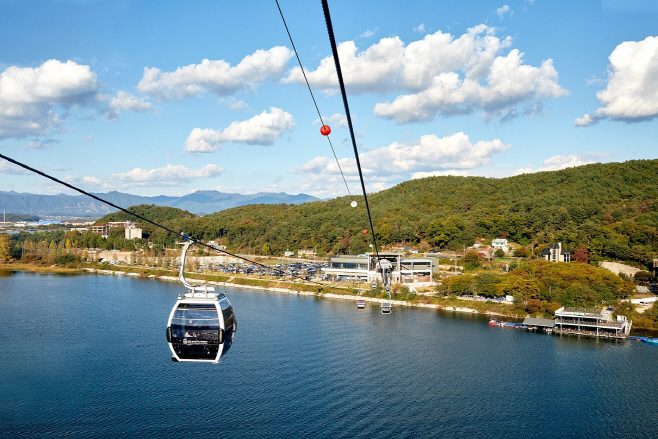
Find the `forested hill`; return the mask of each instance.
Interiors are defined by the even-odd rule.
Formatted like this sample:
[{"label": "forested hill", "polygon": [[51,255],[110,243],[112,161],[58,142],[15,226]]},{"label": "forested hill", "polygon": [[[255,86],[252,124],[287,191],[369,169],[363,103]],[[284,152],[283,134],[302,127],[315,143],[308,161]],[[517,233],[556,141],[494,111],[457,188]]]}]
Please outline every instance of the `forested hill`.
[{"label": "forested hill", "polygon": [[[648,264],[658,251],[658,160],[638,160],[621,163],[595,164],[557,171],[528,174],[499,179],[478,177],[436,177],[407,181],[389,189],[368,196],[378,239],[384,245],[403,241],[417,243],[422,241],[439,248],[460,248],[473,243],[476,237],[490,239],[505,236],[514,243],[539,245],[560,241],[572,251],[585,246],[593,258],[613,258]],[[367,251],[367,238],[361,231],[368,226],[362,197],[342,197],[327,201],[321,201],[297,205],[249,205],[226,210],[201,218],[178,221],[185,231],[209,239],[222,239],[231,249],[260,248],[265,245],[274,252],[302,248],[317,248],[318,252],[342,253],[348,249],[353,253]],[[359,202],[356,208],[349,207],[352,200]]]}]

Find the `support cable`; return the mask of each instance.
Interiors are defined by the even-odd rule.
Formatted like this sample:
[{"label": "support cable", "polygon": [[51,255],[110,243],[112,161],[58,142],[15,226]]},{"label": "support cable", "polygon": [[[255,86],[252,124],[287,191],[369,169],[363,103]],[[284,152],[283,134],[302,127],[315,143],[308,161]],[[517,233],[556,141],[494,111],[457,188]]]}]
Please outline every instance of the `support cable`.
[{"label": "support cable", "polygon": [[[2,154],[0,154],[0,158],[8,161],[18,166],[35,173],[55,182],[110,206],[116,209],[126,213],[167,231],[172,234],[180,236],[186,240],[227,255],[278,273],[280,276],[287,274],[283,271],[249,259],[239,255],[234,254],[205,243],[200,240],[185,233],[174,230],[136,213],[114,204],[97,196],[70,184]],[[321,286],[327,288],[332,288],[331,286],[314,281],[305,279],[299,276],[291,275],[291,278],[300,279],[305,282]]]},{"label": "support cable", "polygon": [[[377,263],[380,267],[382,274],[382,280],[386,286],[386,278],[384,275],[384,270],[380,262],[379,254],[370,210],[362,171],[350,113],[343,78],[342,71],[340,65],[334,33],[329,10],[327,0],[322,0],[322,4],[328,33],[332,50],[337,75],[345,110],[356,161],[362,190],[372,236],[373,246]],[[390,290],[389,292],[389,301],[390,299]]]},{"label": "support cable", "polygon": [[[294,43],[280,6],[278,0],[275,0],[281,17],[297,59],[308,89],[314,104],[319,117],[320,121],[323,126],[325,125],[318,106],[315,99],[304,69],[300,59],[299,55]],[[334,148],[329,136],[330,135],[326,135],[327,139],[329,143],[338,167],[339,169],[349,195],[351,197],[352,195],[347,184],[346,179],[341,167]]]}]

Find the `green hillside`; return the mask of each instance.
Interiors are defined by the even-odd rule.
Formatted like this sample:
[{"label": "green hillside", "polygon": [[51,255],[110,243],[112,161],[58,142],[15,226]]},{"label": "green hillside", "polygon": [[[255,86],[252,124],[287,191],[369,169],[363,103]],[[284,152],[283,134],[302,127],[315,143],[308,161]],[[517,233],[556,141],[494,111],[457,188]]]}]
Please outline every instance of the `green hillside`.
[{"label": "green hillside", "polygon": [[[572,252],[585,247],[593,259],[610,258],[631,261],[647,267],[658,252],[658,160],[638,160],[621,163],[595,164],[557,171],[527,174],[501,179],[474,177],[436,177],[407,181],[389,189],[369,196],[378,242],[384,245],[404,242],[448,249],[461,249],[463,245],[472,245],[476,238],[492,239],[504,236],[516,244],[537,246],[560,241]],[[288,249],[317,248],[319,253],[359,253],[368,250],[369,236],[362,233],[368,224],[362,197],[342,197],[331,200],[295,205],[251,205],[230,209],[200,218],[181,210],[165,219],[166,224],[206,240],[219,239],[236,252],[250,247],[260,249],[266,244],[275,254]],[[349,207],[353,198],[359,202],[357,208]],[[126,214],[114,214],[103,219],[118,218]],[[144,214],[157,221],[160,216]]]}]

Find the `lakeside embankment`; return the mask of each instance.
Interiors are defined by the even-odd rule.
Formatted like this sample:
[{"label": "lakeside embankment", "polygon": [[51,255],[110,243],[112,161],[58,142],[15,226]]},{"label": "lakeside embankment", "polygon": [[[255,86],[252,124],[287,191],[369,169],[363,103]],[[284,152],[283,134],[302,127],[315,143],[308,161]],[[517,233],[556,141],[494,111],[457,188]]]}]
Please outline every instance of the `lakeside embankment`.
[{"label": "lakeside embankment", "polygon": [[[358,295],[352,290],[331,285],[317,286],[300,283],[295,283],[243,277],[186,273],[186,280],[195,283],[207,283],[208,285],[257,290],[280,293],[321,297],[338,300],[354,300],[358,297],[368,302],[381,303],[388,300],[383,298],[365,294]],[[22,270],[35,272],[68,274],[95,273],[107,275],[127,275],[157,280],[179,282],[178,277],[162,270],[157,270],[128,267],[112,267],[108,269],[85,267],[78,267],[72,268],[53,265],[49,266],[12,262],[0,264],[0,270]],[[416,300],[391,300],[392,306],[403,306],[493,316],[522,319],[527,315],[506,309],[508,305],[474,302],[468,307],[455,303],[458,299],[432,297],[428,296],[416,296]],[[335,292],[324,291],[330,290]]]}]

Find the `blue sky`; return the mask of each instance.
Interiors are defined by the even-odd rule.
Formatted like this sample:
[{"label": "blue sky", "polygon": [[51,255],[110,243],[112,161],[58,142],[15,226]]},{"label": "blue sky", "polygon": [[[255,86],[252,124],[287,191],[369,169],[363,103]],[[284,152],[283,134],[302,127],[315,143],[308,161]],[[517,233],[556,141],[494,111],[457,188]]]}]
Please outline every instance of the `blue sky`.
[{"label": "blue sky", "polygon": [[[203,1],[0,1],[0,152],[92,192],[119,191],[142,195],[184,195],[201,189],[245,193],[266,192],[308,193],[325,199],[348,194],[326,138],[321,135],[318,115],[304,83],[274,0],[227,2]],[[562,1],[336,1],[329,2],[367,189],[373,193],[413,178],[436,175],[501,177],[592,163],[656,158],[658,126],[658,2],[645,0]],[[325,122],[332,127],[331,139],[353,195],[360,189],[320,1],[279,0]],[[0,190],[48,194],[73,192],[0,160]]]}]

